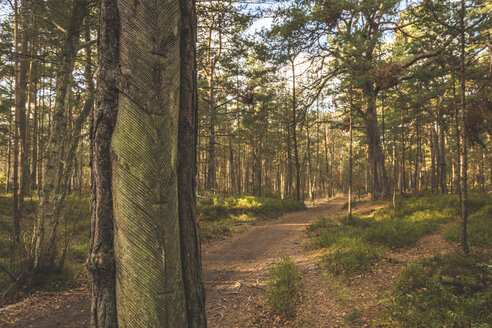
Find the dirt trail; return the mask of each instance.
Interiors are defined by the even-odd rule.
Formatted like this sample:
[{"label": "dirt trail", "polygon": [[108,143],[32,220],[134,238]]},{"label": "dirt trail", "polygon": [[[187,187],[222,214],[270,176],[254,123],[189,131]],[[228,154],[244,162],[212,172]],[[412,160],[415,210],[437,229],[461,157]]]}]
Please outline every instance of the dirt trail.
[{"label": "dirt trail", "polygon": [[207,291],[207,313],[210,328],[225,327],[230,328],[235,327],[242,328],[247,326],[255,327],[254,321],[263,301],[262,296],[265,289],[265,282],[269,264],[274,262],[284,255],[292,256],[298,263],[306,259],[305,250],[300,244],[305,237],[305,230],[307,225],[322,217],[334,215],[339,212],[346,198],[339,197],[324,203],[318,203],[313,207],[306,210],[287,214],[277,220],[261,226],[257,226],[245,233],[240,234],[216,244],[212,247],[206,248],[203,255],[204,267],[204,279]]},{"label": "dirt trail", "polygon": [[[276,220],[260,225],[221,241],[207,244],[203,248],[203,277],[207,292],[207,314],[210,327],[241,327],[252,326],[261,305],[268,265],[283,255],[290,255],[299,262],[306,260],[304,248],[299,244],[305,236],[305,226],[324,216],[330,216],[339,211],[345,199],[341,197],[325,202],[319,202],[312,207],[302,211],[287,214]],[[87,288],[58,293],[39,293],[20,302],[0,309],[0,327],[21,327],[52,328],[56,327],[79,328],[88,327],[90,302]]]}]

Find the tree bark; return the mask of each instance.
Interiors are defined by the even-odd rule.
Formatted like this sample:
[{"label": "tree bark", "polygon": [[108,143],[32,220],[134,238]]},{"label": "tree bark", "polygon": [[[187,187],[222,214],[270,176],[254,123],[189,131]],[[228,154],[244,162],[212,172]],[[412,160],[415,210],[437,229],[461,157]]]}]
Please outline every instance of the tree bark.
[{"label": "tree bark", "polygon": [[[118,99],[118,115],[111,144],[114,221],[114,238],[118,326],[124,327],[188,327],[188,300],[185,290],[199,281],[197,268],[186,271],[186,267],[198,260],[196,245],[189,251],[181,250],[181,242],[188,243],[190,239],[181,241],[181,225],[187,225],[195,235],[190,237],[196,243],[196,229],[192,220],[194,195],[187,189],[180,189],[179,182],[184,183],[183,188],[193,183],[194,173],[185,178],[179,175],[181,170],[195,173],[195,166],[184,166],[182,161],[195,155],[195,149],[188,147],[188,154],[178,148],[178,137],[183,140],[182,130],[196,129],[191,117],[196,117],[193,109],[188,107],[189,114],[180,121],[181,100],[196,101],[195,94],[181,94],[180,90],[184,82],[189,90],[194,84],[193,78],[182,79],[183,70],[189,73],[189,62],[180,63],[183,52],[189,55],[191,50],[180,48],[183,43],[183,29],[189,28],[190,21],[184,22],[181,12],[185,7],[188,11],[192,8],[177,0],[167,1],[150,1],[118,0],[121,27],[120,38],[120,63],[122,73]],[[180,198],[191,200],[187,208],[180,207]],[[185,142],[196,143],[193,135]],[[200,298],[202,294],[197,293],[195,297]],[[197,311],[195,306],[190,313]]]},{"label": "tree bark", "polygon": [[297,129],[296,98],[296,83],[295,62],[295,57],[291,59],[291,65],[293,81],[292,84],[292,94],[293,92],[292,99],[292,126],[293,138],[294,156],[296,172],[296,201],[300,201],[301,197],[300,192],[300,167],[298,151],[297,134]]},{"label": "tree bark", "polygon": [[[196,70],[196,55],[197,27],[195,7],[195,0],[180,0],[181,12],[180,65],[180,99],[178,141],[178,194],[181,255],[186,307],[187,324],[189,328],[199,328],[206,327],[205,304],[205,290],[202,282],[201,251],[198,228],[196,220],[197,213],[196,204],[196,175],[197,171],[196,156],[198,125],[198,104]],[[230,151],[232,157],[232,138],[230,138]],[[232,172],[231,177],[233,185],[235,177]],[[233,162],[230,170],[234,170]]]},{"label": "tree bark", "polygon": [[366,86],[363,90],[363,94],[367,107],[363,117],[366,125],[366,130],[368,146],[368,158],[370,170],[371,189],[372,193],[371,196],[374,201],[382,197],[389,197],[389,189],[384,161],[384,155],[383,155],[377,119],[376,108],[376,95],[372,86]]},{"label": "tree bark", "polygon": [[116,0],[101,0],[100,5],[98,52],[98,68],[96,72],[97,85],[96,108],[91,117],[91,140],[90,145],[92,174],[91,223],[91,233],[89,254],[87,265],[92,277],[91,328],[117,328],[116,295],[116,284],[114,250],[114,220],[112,187],[111,140],[116,122],[118,107],[118,94],[117,81],[119,70],[119,12]]}]

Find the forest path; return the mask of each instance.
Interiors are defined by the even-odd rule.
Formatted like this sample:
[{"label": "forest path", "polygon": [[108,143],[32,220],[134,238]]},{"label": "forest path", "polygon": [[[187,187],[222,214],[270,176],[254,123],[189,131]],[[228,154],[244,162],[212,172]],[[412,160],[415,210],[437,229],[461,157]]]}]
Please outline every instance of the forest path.
[{"label": "forest path", "polygon": [[[204,283],[207,291],[207,314],[210,327],[247,327],[254,320],[263,299],[268,265],[284,255],[290,255],[298,262],[306,257],[306,251],[300,244],[305,237],[305,227],[323,216],[331,216],[339,212],[345,200],[344,196],[317,202],[311,207],[305,210],[286,214],[277,219],[236,234],[224,240],[208,243],[202,247]],[[90,297],[87,287],[61,292],[40,292],[18,303],[10,305],[0,310],[0,327],[25,328],[31,327],[42,328],[53,328],[57,327],[80,328],[89,327]]]},{"label": "forest path", "polygon": [[333,199],[318,202],[308,209],[296,212],[289,213],[264,225],[256,226],[246,232],[235,235],[231,238],[219,242],[210,247],[205,246],[203,254],[204,271],[203,276],[207,294],[207,312],[209,328],[223,328],[263,327],[255,322],[256,317],[263,308],[263,296],[266,286],[268,267],[284,255],[289,255],[298,263],[307,263],[306,250],[301,244],[302,240],[306,237],[306,226],[322,217],[332,216],[340,211],[346,199],[345,197],[338,197]]}]

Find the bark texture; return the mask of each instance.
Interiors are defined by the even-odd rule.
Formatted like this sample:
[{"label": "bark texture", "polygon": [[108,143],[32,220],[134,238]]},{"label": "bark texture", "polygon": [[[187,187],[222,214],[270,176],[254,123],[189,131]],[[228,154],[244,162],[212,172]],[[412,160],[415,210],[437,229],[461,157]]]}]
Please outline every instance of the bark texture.
[{"label": "bark texture", "polygon": [[117,312],[118,327],[187,327],[187,315],[180,242],[180,229],[178,215],[178,124],[180,105],[180,71],[181,9],[179,0],[166,1],[144,0],[117,0],[120,17],[120,59],[121,75],[118,86],[118,114],[111,145],[114,222],[114,236]]},{"label": "bark texture", "polygon": [[91,236],[89,256],[87,265],[92,277],[91,328],[117,328],[115,277],[114,249],[113,234],[113,208],[112,193],[111,140],[116,120],[118,105],[118,98],[117,79],[119,71],[119,13],[116,0],[102,0],[100,4],[100,28],[98,44],[98,68],[96,73],[97,83],[97,89],[96,108],[91,121],[91,157],[92,179],[91,220]]},{"label": "bark texture", "polygon": [[201,275],[201,253],[199,235],[196,220],[196,180],[197,168],[196,159],[198,116],[198,106],[196,72],[196,30],[197,26],[194,0],[180,0],[181,9],[180,50],[181,65],[180,70],[180,101],[178,139],[178,194],[181,252],[188,328],[206,327],[205,306],[205,293]]}]

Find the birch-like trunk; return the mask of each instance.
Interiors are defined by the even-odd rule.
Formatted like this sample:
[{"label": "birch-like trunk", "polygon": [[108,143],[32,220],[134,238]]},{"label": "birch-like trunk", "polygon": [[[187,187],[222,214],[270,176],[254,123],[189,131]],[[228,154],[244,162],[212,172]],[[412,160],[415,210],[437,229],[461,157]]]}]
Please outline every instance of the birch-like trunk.
[{"label": "birch-like trunk", "polygon": [[66,118],[69,94],[72,83],[72,73],[77,53],[79,49],[79,40],[82,23],[87,13],[87,0],[78,0],[73,5],[70,22],[62,51],[60,64],[58,69],[55,105],[52,120],[50,138],[47,145],[46,162],[43,185],[39,199],[39,203],[33,236],[33,252],[32,250],[34,273],[50,271],[55,269],[55,260],[57,253],[57,240],[56,236],[65,194],[63,183],[66,170],[65,166],[67,158],[64,154],[64,146],[67,142],[67,133]]}]

